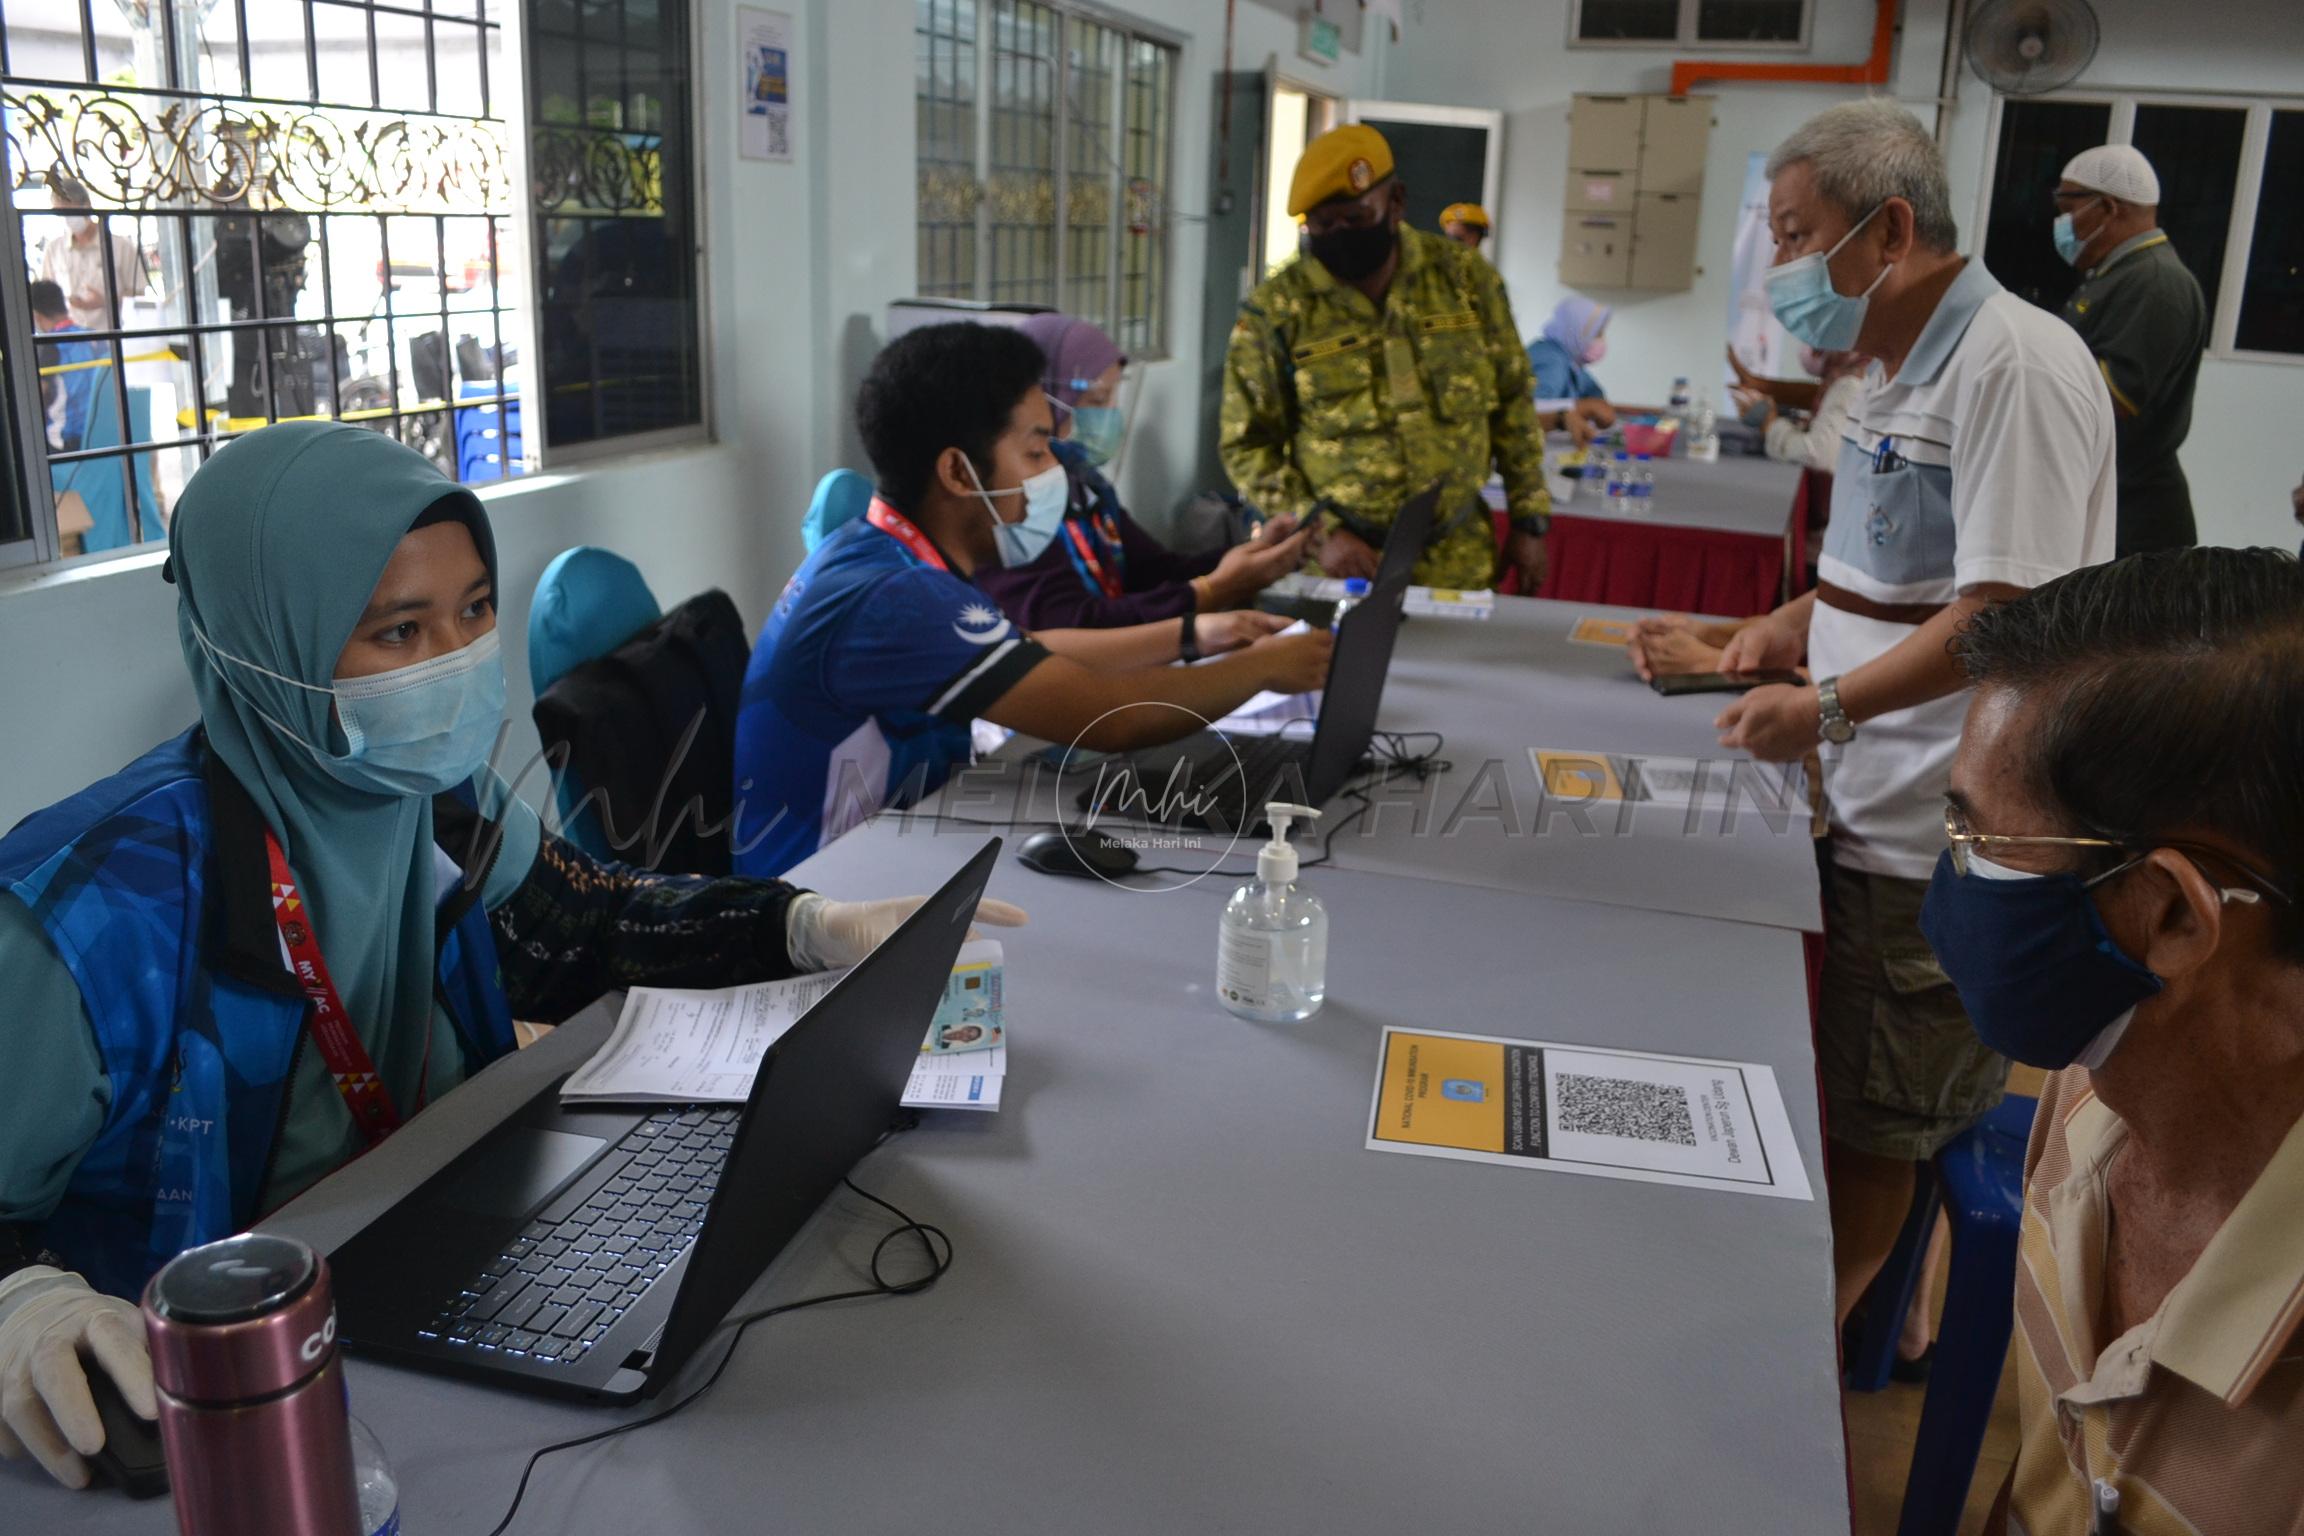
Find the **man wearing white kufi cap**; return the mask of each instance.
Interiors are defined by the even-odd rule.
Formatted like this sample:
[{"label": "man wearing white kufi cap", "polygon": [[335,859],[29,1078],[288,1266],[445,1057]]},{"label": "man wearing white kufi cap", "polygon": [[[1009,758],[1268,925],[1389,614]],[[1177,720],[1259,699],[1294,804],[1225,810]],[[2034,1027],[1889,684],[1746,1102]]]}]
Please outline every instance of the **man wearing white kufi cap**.
[{"label": "man wearing white kufi cap", "polygon": [[2188,434],[2199,363],[2208,339],[2208,314],[2201,288],[2157,224],[2160,181],[2146,157],[2131,145],[2105,145],[2083,151],[2066,165],[2053,197],[2057,212],[2053,235],[2059,254],[2084,275],[2062,312],[2096,358],[2114,406],[2117,462],[2117,550],[2120,555],[2195,544],[2196,526],[2178,451]]}]

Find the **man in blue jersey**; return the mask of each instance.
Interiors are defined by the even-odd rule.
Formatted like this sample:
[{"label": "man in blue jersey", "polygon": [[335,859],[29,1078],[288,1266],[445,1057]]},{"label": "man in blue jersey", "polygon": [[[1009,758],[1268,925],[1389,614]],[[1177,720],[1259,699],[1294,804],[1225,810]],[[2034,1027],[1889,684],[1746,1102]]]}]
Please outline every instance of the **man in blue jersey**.
[{"label": "man in blue jersey", "polygon": [[[1030,339],[1011,329],[955,323],[910,332],[882,351],[858,394],[858,427],[876,472],[877,492],[867,517],[845,524],[816,548],[787,585],[755,648],[743,691],[736,746],[736,873],[757,876],[783,871],[884,806],[911,804],[970,759],[970,722],[979,717],[1046,740],[1117,752],[1172,741],[1229,712],[1261,690],[1298,693],[1324,685],[1332,641],[1326,632],[1278,635],[1283,620],[1252,610],[1197,615],[1122,628],[1022,632],[973,581],[978,570],[1030,563],[1059,529],[1069,483],[1050,446],[1054,418],[1040,386],[1045,359]],[[1200,667],[1167,664],[1235,651]]]}]

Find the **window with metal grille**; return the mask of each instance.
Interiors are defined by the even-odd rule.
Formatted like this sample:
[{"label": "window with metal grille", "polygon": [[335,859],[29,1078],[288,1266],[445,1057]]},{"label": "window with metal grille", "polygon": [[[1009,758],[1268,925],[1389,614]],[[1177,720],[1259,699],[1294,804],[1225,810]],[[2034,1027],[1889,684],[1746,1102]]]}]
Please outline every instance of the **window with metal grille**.
[{"label": "window with metal grille", "polygon": [[183,482],[220,443],[276,420],[335,417],[396,435],[463,482],[495,479],[521,470],[521,316],[509,265],[515,205],[499,99],[507,63],[497,0],[8,0],[0,32],[9,196],[22,233],[24,261],[1,279],[10,331],[26,342],[10,350],[13,441],[26,512],[11,529],[0,512],[0,565],[159,541]]},{"label": "window with metal grille", "polygon": [[922,295],[1054,307],[1096,321],[1133,356],[1158,356],[1166,350],[1168,192],[1172,171],[1176,47],[1127,23],[1053,0],[917,0],[915,35],[917,116],[918,286]]}]

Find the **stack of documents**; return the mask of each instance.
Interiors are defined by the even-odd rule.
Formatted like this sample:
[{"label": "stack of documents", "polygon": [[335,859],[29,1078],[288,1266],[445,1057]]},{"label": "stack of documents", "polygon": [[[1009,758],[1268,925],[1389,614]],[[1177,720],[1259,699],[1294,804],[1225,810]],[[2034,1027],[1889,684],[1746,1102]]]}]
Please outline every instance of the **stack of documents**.
[{"label": "stack of documents", "polygon": [[[1495,594],[1489,589],[1470,590],[1448,589],[1412,585],[1406,589],[1402,611],[1408,615],[1484,620],[1493,615]],[[1346,592],[1341,578],[1312,576],[1295,571],[1273,582],[1266,591],[1279,596],[1330,602],[1341,600]]]},{"label": "stack of documents", "polygon": [[[765,1052],[840,980],[840,971],[714,990],[633,988],[609,1041],[563,1086],[562,1103],[739,1103],[745,1101]],[[903,1097],[906,1107],[998,1110],[1006,1067],[1002,946],[996,941],[977,940],[963,946]]]}]

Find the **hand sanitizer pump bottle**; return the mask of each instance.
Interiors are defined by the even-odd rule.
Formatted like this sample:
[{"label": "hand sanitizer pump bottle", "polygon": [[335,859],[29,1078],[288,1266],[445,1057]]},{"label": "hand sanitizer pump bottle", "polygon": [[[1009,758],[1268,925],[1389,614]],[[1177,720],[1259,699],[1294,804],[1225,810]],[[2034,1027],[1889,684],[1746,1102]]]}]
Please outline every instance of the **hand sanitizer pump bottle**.
[{"label": "hand sanitizer pump bottle", "polygon": [[1256,878],[1236,890],[1222,911],[1216,982],[1220,1002],[1236,1016],[1260,1022],[1296,1022],[1312,1017],[1324,1002],[1328,918],[1320,899],[1297,886],[1298,855],[1286,840],[1291,820],[1315,821],[1320,813],[1308,806],[1274,802],[1266,807],[1272,838],[1258,853]]}]

